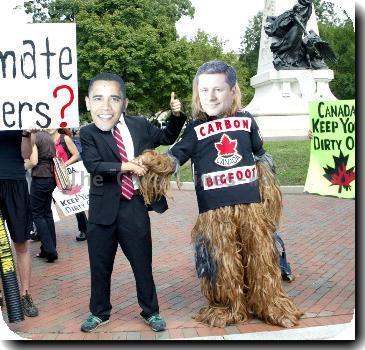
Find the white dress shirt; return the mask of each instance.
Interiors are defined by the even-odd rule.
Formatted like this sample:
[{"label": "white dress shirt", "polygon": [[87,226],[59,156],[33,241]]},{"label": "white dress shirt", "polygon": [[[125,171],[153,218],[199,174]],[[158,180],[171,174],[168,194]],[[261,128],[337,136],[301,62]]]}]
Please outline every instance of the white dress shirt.
[{"label": "white dress shirt", "polygon": [[[118,123],[116,125],[118,128],[120,132],[123,142],[127,155],[128,161],[130,161],[134,159],[134,147],[132,138],[129,130],[125,122],[124,118],[124,114],[122,113]],[[132,175],[133,185],[135,190],[139,189],[138,181],[136,175]]]}]

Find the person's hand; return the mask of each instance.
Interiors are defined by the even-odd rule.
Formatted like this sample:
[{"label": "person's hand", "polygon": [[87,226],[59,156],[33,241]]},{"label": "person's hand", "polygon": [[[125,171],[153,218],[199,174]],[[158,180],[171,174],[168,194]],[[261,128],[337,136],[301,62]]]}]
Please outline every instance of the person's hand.
[{"label": "person's hand", "polygon": [[27,170],[31,169],[31,166],[30,159],[24,159],[24,168]]},{"label": "person's hand", "polygon": [[146,174],[147,170],[147,169],[141,162],[139,165],[139,162],[130,161],[126,163],[123,163],[122,166],[122,171],[125,172],[130,172],[138,176],[142,176]]},{"label": "person's hand", "polygon": [[23,130],[23,133],[27,133],[32,134],[36,133],[42,129],[38,128],[30,128],[32,129],[27,129]]},{"label": "person's hand", "polygon": [[145,156],[141,155],[139,156],[133,160],[133,163],[135,163],[139,165],[140,166],[145,167],[143,163],[144,163],[144,157]]},{"label": "person's hand", "polygon": [[181,104],[180,100],[175,98],[175,92],[171,92],[170,107],[173,115],[176,116],[180,116],[181,108]]}]

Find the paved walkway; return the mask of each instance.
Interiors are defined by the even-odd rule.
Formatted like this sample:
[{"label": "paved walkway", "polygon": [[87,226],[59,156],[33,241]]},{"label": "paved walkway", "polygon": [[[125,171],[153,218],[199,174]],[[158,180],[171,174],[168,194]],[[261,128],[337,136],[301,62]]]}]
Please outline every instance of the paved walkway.
[{"label": "paved walkway", "polygon": [[[194,191],[173,191],[174,200],[170,200],[170,209],[164,214],[151,213],[153,240],[153,266],[161,313],[166,318],[168,330],[156,334],[140,319],[132,271],[120,250],[117,254],[112,279],[112,295],[111,300],[113,307],[110,323],[89,334],[80,332],[80,324],[89,314],[88,308],[90,287],[88,255],[86,242],[76,242],[77,226],[75,217],[64,218],[56,224],[59,258],[53,265],[33,257],[32,294],[40,309],[40,316],[17,324],[9,324],[10,329],[25,338],[43,340],[142,340],[179,339],[201,337],[220,337],[214,339],[238,339],[240,334],[245,340],[250,334],[255,334],[256,339],[271,332],[285,339],[289,338],[284,333],[282,328],[265,324],[255,318],[247,324],[239,324],[222,329],[203,325],[194,321],[192,317],[198,309],[206,304],[200,290],[199,281],[195,274],[193,250],[190,241],[190,231],[198,214]],[[284,213],[280,231],[285,241],[289,260],[297,279],[291,283],[283,282],[287,291],[306,314],[294,331],[320,326],[338,325],[350,322],[353,317],[355,302],[355,237],[354,226],[355,218],[354,201],[303,194],[284,194]],[[38,252],[40,242],[31,242],[31,251],[33,256]]]}]

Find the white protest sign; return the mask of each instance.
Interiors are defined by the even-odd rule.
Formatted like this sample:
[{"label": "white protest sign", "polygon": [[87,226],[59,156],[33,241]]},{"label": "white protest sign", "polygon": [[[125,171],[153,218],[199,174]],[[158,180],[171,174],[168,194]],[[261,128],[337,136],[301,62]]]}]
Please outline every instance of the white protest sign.
[{"label": "white protest sign", "polygon": [[71,190],[67,191],[62,191],[56,187],[53,193],[53,197],[57,205],[65,216],[69,216],[81,212],[88,210],[89,206],[89,198],[90,178],[89,174],[84,166],[82,160],[67,167],[67,171],[72,184]]},{"label": "white protest sign", "polygon": [[0,29],[3,34],[0,38],[0,130],[39,128],[79,127],[77,71],[76,38],[76,23],[59,23],[43,24],[24,24],[4,27],[0,25]]}]

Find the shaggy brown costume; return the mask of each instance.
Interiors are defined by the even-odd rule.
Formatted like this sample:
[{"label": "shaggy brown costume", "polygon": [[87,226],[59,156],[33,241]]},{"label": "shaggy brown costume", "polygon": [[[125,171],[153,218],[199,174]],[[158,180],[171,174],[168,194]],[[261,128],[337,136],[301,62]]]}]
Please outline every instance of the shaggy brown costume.
[{"label": "shaggy brown costume", "polygon": [[302,313],[282,288],[281,274],[276,255],[273,234],[281,216],[282,202],[282,197],[280,189],[275,177],[264,162],[257,162],[260,181],[260,192],[262,199],[262,203],[244,204],[223,207],[200,214],[192,232],[193,243],[198,234],[203,234],[210,243],[211,254],[218,263],[218,270],[217,283],[213,286],[205,277],[201,281],[202,292],[209,301],[209,305],[201,309],[195,317],[195,319],[213,326],[223,327],[230,324],[248,320],[252,314],[268,323],[279,325],[285,327],[290,327],[296,324]]},{"label": "shaggy brown costume", "polygon": [[[286,327],[290,327],[296,324],[302,313],[282,288],[281,274],[276,255],[273,234],[280,221],[282,206],[282,196],[278,182],[267,164],[263,162],[257,162],[260,185],[261,203],[243,204],[223,207],[200,214],[192,231],[192,240],[195,244],[198,235],[202,235],[208,244],[210,253],[216,262],[218,270],[216,280],[213,284],[206,278],[201,279],[202,294],[208,299],[209,305],[202,308],[194,318],[198,321],[214,326],[222,327],[247,320],[254,315],[268,323]],[[146,203],[169,193],[170,187],[170,176],[173,172],[173,162],[166,156],[154,151],[148,151],[142,155],[143,161],[148,167],[148,173],[141,178],[141,190],[145,199]]]},{"label": "shaggy brown costume", "polygon": [[158,200],[163,196],[171,196],[171,192],[170,179],[175,169],[175,164],[168,156],[161,154],[154,150],[145,150],[136,160],[142,160],[143,163],[148,169],[147,173],[143,176],[139,178],[139,184],[140,190],[146,204],[151,204],[152,201]]}]

